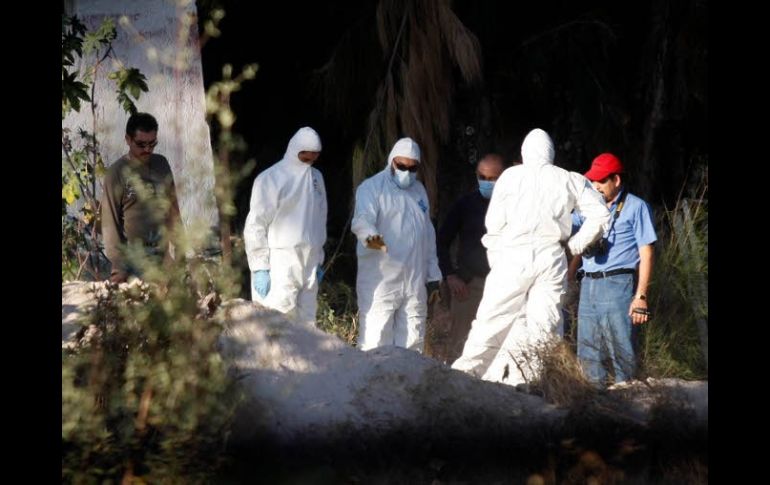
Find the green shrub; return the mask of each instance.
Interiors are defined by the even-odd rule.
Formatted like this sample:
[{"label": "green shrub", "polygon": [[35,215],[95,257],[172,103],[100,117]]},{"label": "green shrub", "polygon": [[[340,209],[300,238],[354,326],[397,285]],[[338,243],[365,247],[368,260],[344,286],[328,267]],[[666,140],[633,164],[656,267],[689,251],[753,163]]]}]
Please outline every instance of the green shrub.
[{"label": "green shrub", "polygon": [[217,340],[223,324],[215,314],[225,279],[210,260],[187,265],[181,262],[162,268],[145,268],[145,282],[136,281],[120,287],[107,283],[98,294],[96,309],[86,317],[79,335],[81,341],[73,350],[62,350],[62,473],[64,481],[80,483],[139,477],[146,482],[172,481],[177,482],[204,481],[218,465],[230,421],[239,398],[227,373],[226,365],[217,350]]}]

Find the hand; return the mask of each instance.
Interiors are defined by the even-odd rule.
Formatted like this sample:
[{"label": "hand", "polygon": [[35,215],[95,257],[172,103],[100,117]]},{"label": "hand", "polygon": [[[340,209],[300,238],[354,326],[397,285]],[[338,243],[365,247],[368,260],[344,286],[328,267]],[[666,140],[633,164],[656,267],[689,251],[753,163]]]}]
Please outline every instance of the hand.
[{"label": "hand", "polygon": [[468,296],[468,289],[464,281],[460,277],[455,274],[447,275],[447,283],[450,289],[452,297],[455,297],[459,300],[465,300]]},{"label": "hand", "polygon": [[635,325],[639,325],[644,323],[648,321],[651,315],[648,309],[647,301],[634,297],[631,303],[629,310],[629,316],[631,316],[632,322]]},{"label": "hand", "polygon": [[270,289],[270,274],[269,270],[259,270],[252,273],[252,284],[255,291],[263,298],[269,293]]},{"label": "hand", "polygon": [[387,251],[387,247],[383,239],[382,235],[377,234],[368,236],[365,240],[365,247],[376,250],[381,250],[385,252]]},{"label": "hand", "polygon": [[440,286],[438,281],[427,282],[426,286],[428,298],[428,305],[432,305],[436,302],[441,301],[440,292],[439,290]]},{"label": "hand", "polygon": [[319,287],[323,279],[325,273],[321,265],[318,265],[316,271],[316,276]]}]

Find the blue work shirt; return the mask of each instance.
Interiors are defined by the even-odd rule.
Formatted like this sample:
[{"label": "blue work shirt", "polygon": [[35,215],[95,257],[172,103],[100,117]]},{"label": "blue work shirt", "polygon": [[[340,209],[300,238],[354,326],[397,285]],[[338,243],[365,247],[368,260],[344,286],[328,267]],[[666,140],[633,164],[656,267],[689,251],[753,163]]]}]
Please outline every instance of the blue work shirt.
[{"label": "blue work shirt", "polygon": [[[654,243],[657,239],[654,228],[651,209],[645,201],[629,192],[619,215],[615,220],[617,204],[622,195],[623,188],[610,208],[615,223],[611,221],[607,231],[603,236],[609,241],[607,254],[591,257],[583,256],[582,269],[587,272],[607,271],[624,268],[636,269],[640,260],[639,248]],[[576,210],[572,215],[573,222],[572,233],[576,233],[585,219]]]}]

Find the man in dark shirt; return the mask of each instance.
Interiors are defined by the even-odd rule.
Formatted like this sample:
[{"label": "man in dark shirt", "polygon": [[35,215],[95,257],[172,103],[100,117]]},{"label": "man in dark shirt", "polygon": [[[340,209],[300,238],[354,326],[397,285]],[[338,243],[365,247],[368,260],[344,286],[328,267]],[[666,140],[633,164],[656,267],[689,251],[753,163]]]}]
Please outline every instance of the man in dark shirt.
[{"label": "man in dark shirt", "polygon": [[127,245],[142,245],[147,254],[161,257],[168,256],[168,242],[163,236],[163,230],[170,231],[179,220],[179,212],[171,169],[166,158],[153,152],[157,142],[158,123],[152,115],[145,113],[134,113],[127,122],[125,139],[128,146],[128,152],[109,167],[104,178],[104,190],[101,200],[101,224],[105,253],[112,265],[110,281],[117,283],[126,281],[130,275],[138,275],[138,270],[126,258]]},{"label": "man in dark shirt", "polygon": [[[486,250],[481,243],[481,238],[486,233],[485,217],[494,184],[505,168],[502,156],[495,154],[488,154],[478,162],[476,172],[479,188],[463,196],[454,204],[439,231],[437,239],[439,266],[451,293],[451,304],[452,324],[449,336],[448,349],[448,364],[452,362],[462,354],[463,347],[482,296],[486,277],[490,269],[487,258]],[[455,238],[458,238],[457,265],[453,262],[450,252],[450,248]]]}]

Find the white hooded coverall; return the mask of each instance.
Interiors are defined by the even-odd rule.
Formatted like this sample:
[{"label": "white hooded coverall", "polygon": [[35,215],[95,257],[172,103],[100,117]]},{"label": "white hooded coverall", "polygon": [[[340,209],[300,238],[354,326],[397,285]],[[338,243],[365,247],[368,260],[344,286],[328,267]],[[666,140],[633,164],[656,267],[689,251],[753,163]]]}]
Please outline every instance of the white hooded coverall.
[{"label": "white hooded coverall", "polygon": [[[539,362],[533,352],[553,336],[561,336],[561,297],[566,289],[567,259],[561,242],[566,241],[572,254],[579,254],[603,233],[609,222],[610,214],[599,193],[584,176],[553,166],[554,152],[553,142],[545,131],[536,128],[528,134],[522,145],[522,164],[506,169],[496,183],[485,220],[487,233],[481,240],[486,248],[491,270],[486,280],[483,296],[461,357],[451,367],[465,371],[485,380],[515,385],[532,381],[539,371]],[[586,223],[571,239],[571,213],[577,207],[586,217]]]},{"label": "white hooded coverall", "polygon": [[[419,145],[409,138],[402,138],[396,142],[388,157],[388,164],[385,169],[364,181],[356,191],[355,210],[350,229],[358,238],[357,248],[358,270],[356,286],[360,319],[357,347],[364,350],[387,345],[394,345],[423,352],[427,313],[427,300],[426,283],[441,280],[436,250],[435,230],[431,221],[427,193],[422,183],[416,179],[408,188],[401,189],[392,178],[391,167],[393,158],[399,156],[420,160]],[[366,237],[381,234],[387,247],[387,252],[366,248]]]},{"label": "white hooded coverall", "polygon": [[269,270],[271,282],[269,292],[264,299],[251,287],[252,300],[293,317],[297,321],[314,325],[316,316],[318,284],[316,280],[316,269],[324,260],[323,245],[326,239],[327,202],[324,180],[320,172],[309,164],[299,160],[298,155],[300,151],[320,152],[322,147],[319,135],[311,127],[302,127],[290,140],[284,158],[258,175],[253,184],[249,211],[244,230],[245,247],[250,271]]}]

